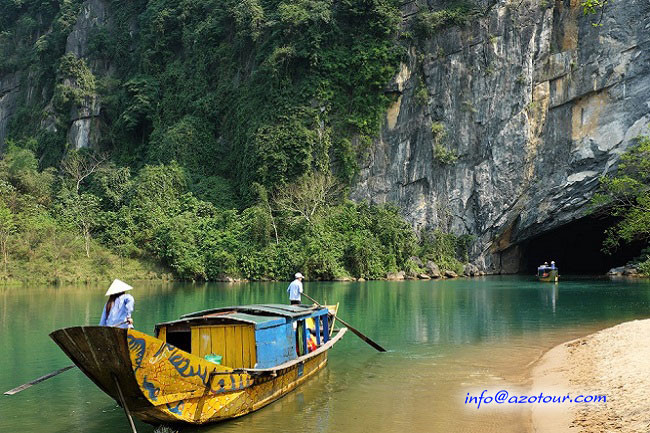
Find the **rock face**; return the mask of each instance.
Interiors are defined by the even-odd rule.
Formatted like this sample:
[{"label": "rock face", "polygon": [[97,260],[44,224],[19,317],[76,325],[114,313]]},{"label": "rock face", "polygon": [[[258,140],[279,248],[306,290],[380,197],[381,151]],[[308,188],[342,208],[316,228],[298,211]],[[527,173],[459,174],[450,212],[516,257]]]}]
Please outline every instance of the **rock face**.
[{"label": "rock face", "polygon": [[15,109],[20,90],[20,77],[18,73],[12,73],[4,76],[0,75],[0,151],[2,150],[7,130],[9,120]]},{"label": "rock face", "polygon": [[[545,2],[535,0],[478,1],[489,11],[466,26],[438,29],[431,38],[415,38],[409,45],[408,56],[388,90],[397,95],[395,104],[387,111],[385,125],[364,161],[352,194],[353,199],[396,203],[413,226],[476,236],[469,259],[483,272],[518,272],[521,254],[521,243],[580,218],[598,185],[598,177],[615,169],[621,153],[641,134],[650,134],[650,4],[648,0],[609,1],[603,16],[584,16],[579,0],[560,0]],[[66,41],[65,51],[83,59],[96,77],[111,77],[111,60],[91,55],[88,44],[92,30],[112,25],[112,13],[106,0],[86,0]],[[41,99],[42,105],[51,107],[51,89],[35,89],[29,70],[0,74],[0,151],[4,145],[8,123],[20,104]],[[102,100],[91,96],[71,111],[66,133],[68,144],[77,148],[95,145],[100,140]],[[450,2],[439,0],[404,1],[402,8],[406,29],[420,11],[441,8]],[[51,116],[40,123],[42,128],[50,131],[57,127]],[[427,274],[436,278],[441,274],[427,265]],[[132,32],[138,32],[134,17]]]},{"label": "rock face", "polygon": [[468,276],[476,276],[480,275],[480,271],[478,267],[477,266],[470,263],[469,263],[464,266],[463,275]]},{"label": "rock face", "polygon": [[[65,54],[73,54],[78,58],[84,60],[93,74],[102,77],[110,76],[113,68],[108,60],[99,58],[89,51],[89,42],[92,31],[98,28],[111,25],[110,15],[107,11],[106,0],[87,0],[81,7],[81,11],[66,41]],[[29,71],[19,71],[0,75],[0,151],[4,147],[8,124],[20,103],[27,104],[42,102],[49,108],[45,111],[51,111],[52,107],[51,94],[47,87],[39,88],[35,86],[36,80]],[[82,148],[96,145],[100,138],[100,132],[101,126],[99,118],[101,107],[99,99],[95,94],[78,106],[72,108],[69,118],[65,121],[69,125],[66,132],[67,142],[74,148]],[[49,116],[41,121],[41,128],[51,131],[56,129],[54,116]],[[75,83],[65,79],[64,84],[71,87],[76,87]]]},{"label": "rock face", "polygon": [[[600,27],[593,25],[600,16],[584,16],[578,0],[559,0],[541,8],[540,2],[499,2],[486,16],[466,28],[450,27],[412,48],[391,90],[398,94],[397,103],[389,110],[384,128],[364,164],[352,198],[397,203],[416,228],[435,227],[458,234],[468,233],[477,236],[470,258],[482,269],[494,272],[517,272],[520,256],[519,243],[581,217],[598,184],[598,177],[614,169],[620,155],[641,133],[650,135],[650,1],[608,2]],[[455,162],[446,161],[440,149],[458,157]],[[427,7],[426,3],[409,4],[410,11]]]},{"label": "rock face", "polygon": [[639,276],[639,268],[635,265],[627,265],[623,266],[617,267],[610,269],[606,275],[615,277],[618,276]]},{"label": "rock face", "polygon": [[[103,0],[90,0],[85,2],[75,25],[66,42],[66,53],[72,53],[78,58],[87,59],[89,55],[89,38],[92,30],[109,24],[106,6]],[[67,139],[72,146],[77,149],[96,145],[99,139],[100,124],[98,118],[100,114],[101,104],[96,95],[79,106],[74,108],[71,114],[71,124],[68,130]],[[93,74],[108,75],[111,68],[109,64],[97,59],[91,61],[87,60],[88,65]]]},{"label": "rock face", "polygon": [[404,271],[400,271],[396,273],[389,273],[386,277],[387,280],[403,280],[406,278],[406,274]]},{"label": "rock face", "polygon": [[438,266],[434,262],[430,261],[429,260],[426,264],[426,266],[427,274],[433,278],[440,278],[442,275]]}]

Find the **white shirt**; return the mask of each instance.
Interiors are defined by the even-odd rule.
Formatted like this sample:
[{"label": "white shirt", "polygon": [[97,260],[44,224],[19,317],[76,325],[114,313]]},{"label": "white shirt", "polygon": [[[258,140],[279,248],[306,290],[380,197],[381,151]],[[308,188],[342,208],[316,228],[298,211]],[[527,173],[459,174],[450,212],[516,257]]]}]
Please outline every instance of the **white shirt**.
[{"label": "white shirt", "polygon": [[296,279],[288,286],[287,291],[289,294],[289,299],[292,301],[301,301],[301,294],[303,291],[303,286],[302,282],[298,279]]}]

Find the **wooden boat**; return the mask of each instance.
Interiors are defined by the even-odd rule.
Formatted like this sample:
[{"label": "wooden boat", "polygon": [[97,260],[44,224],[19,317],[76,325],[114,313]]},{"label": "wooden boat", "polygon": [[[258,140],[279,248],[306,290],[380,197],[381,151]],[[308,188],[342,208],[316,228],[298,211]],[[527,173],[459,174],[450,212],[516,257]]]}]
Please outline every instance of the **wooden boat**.
[{"label": "wooden boat", "polygon": [[[345,327],[332,336],[332,318],[326,307],[297,305],[252,305],[212,309],[184,315],[178,320],[156,324],[154,337],[133,329],[93,326],[74,327],[56,330],[49,335],[84,373],[103,391],[127,408],[132,414],[149,423],[182,423],[202,424],[241,416],[265,406],[291,391],[325,366],[329,350],[347,332]],[[206,360],[206,355],[222,355],[223,366]],[[315,342],[309,341],[307,329],[311,329]],[[316,347],[310,352],[308,346]]]},{"label": "wooden boat", "polygon": [[539,281],[546,282],[557,282],[559,277],[559,271],[557,268],[539,267],[537,275]]}]

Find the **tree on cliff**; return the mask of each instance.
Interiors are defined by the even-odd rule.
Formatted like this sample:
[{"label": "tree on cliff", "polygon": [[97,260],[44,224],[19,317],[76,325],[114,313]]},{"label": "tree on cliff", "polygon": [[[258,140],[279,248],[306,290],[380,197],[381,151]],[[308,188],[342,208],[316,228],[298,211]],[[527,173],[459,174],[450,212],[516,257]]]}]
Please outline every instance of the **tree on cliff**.
[{"label": "tree on cliff", "polygon": [[603,245],[603,251],[610,252],[618,248],[621,244],[640,240],[646,242],[650,241],[650,137],[639,137],[636,144],[621,156],[617,174],[601,177],[600,192],[594,196],[593,203],[596,208],[604,210],[607,214],[621,218],[618,223],[607,230],[607,236]]}]

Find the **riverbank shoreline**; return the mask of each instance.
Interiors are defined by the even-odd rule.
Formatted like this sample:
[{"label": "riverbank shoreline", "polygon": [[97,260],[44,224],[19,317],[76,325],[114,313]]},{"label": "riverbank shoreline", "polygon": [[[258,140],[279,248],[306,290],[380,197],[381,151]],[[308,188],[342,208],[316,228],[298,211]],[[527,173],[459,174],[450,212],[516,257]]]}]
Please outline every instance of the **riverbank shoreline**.
[{"label": "riverbank shoreline", "polygon": [[[403,271],[393,273],[389,273],[386,277],[369,279],[350,277],[339,277],[327,280],[304,280],[310,282],[355,282],[378,281],[429,281],[471,278],[499,275],[492,273],[483,272],[458,274],[452,271],[444,271],[433,275],[424,273],[414,274],[408,274]],[[178,279],[170,272],[150,272],[140,275],[132,276],[116,275],[123,280],[138,281],[185,282],[198,284],[213,283],[229,283],[274,282],[290,282],[290,279],[249,279],[237,277],[227,276],[210,280],[192,280]],[[0,285],[13,286],[31,284],[64,285],[68,284],[77,285],[87,285],[114,281],[115,275],[108,275],[104,272],[99,276],[91,277],[57,278],[47,278],[41,277],[20,279],[0,277]]]},{"label": "riverbank shoreline", "polygon": [[580,433],[621,432],[628,433],[650,431],[650,374],[650,347],[647,343],[647,337],[650,333],[650,318],[626,322],[556,346],[545,353],[531,368],[531,394],[564,395],[568,393],[574,398],[580,395],[606,395],[606,403],[537,405],[532,407],[530,431],[536,433]]},{"label": "riverbank shoreline", "polygon": [[[457,274],[453,276],[444,275],[425,278],[421,276],[408,276],[396,277],[392,274],[383,278],[371,279],[348,277],[336,278],[329,280],[304,280],[308,282],[328,282],[347,283],[377,281],[397,282],[404,281],[438,281],[481,278],[489,277],[519,275],[523,274],[503,274],[484,272],[476,275]],[[201,280],[197,281],[178,279],[170,272],[152,272],[148,275],[131,278],[124,276],[116,276],[122,279],[137,282],[157,282],[170,283],[174,282],[199,284],[214,283],[225,283],[234,284],[267,282],[265,283],[282,282],[290,282],[291,280],[284,279],[280,280],[267,279],[253,280],[235,277],[226,277],[207,281]],[[22,286],[32,284],[42,284],[55,286],[68,285],[87,285],[103,283],[110,283],[116,277],[104,275],[100,277],[90,278],[62,279],[29,278],[25,279],[0,278],[0,286]],[[589,277],[616,280],[637,280],[650,279],[650,276],[640,275],[614,275],[604,274]]]}]

